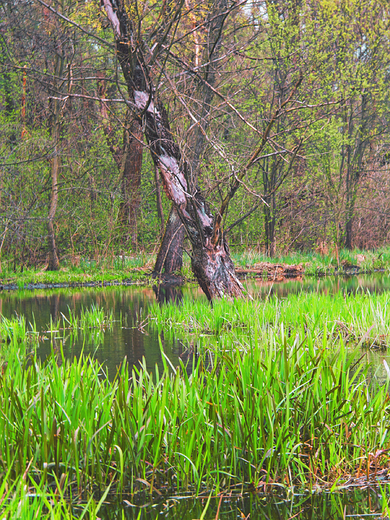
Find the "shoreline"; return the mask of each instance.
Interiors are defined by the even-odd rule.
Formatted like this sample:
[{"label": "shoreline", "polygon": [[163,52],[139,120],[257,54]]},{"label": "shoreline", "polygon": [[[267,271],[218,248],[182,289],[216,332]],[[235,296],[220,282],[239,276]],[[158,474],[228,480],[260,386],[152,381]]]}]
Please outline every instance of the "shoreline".
[{"label": "shoreline", "polygon": [[[83,282],[79,281],[69,282],[30,282],[19,284],[14,282],[8,283],[0,281],[0,291],[34,290],[51,289],[82,288],[120,287],[157,285],[181,287],[189,283],[196,283],[196,279],[186,279],[173,274],[171,278],[163,277],[159,279],[154,277],[150,274],[145,274],[144,279],[140,278],[118,280],[94,280]],[[282,270],[280,264],[274,264],[274,269],[266,271],[254,268],[248,269],[237,268],[236,272],[240,280],[261,278],[268,281],[280,282],[295,280],[303,280],[304,277],[311,278],[322,278],[327,277],[369,275],[380,273],[386,273],[385,269],[364,270],[358,269],[345,269],[328,272],[306,273],[303,269],[302,271],[296,270],[294,265],[285,265]]]}]

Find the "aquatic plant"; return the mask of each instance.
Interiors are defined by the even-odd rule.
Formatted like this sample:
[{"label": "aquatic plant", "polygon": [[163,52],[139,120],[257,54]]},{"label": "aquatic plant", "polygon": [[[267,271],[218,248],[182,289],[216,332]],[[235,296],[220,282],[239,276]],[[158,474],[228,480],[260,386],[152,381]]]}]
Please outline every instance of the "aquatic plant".
[{"label": "aquatic plant", "polygon": [[144,365],[130,375],[125,363],[111,384],[101,366],[91,359],[82,357],[72,363],[55,354],[43,364],[36,358],[24,361],[16,348],[0,380],[0,431],[0,473],[12,483],[24,477],[51,489],[62,479],[67,483],[66,492],[74,496],[97,489],[104,490],[111,482],[116,493],[131,492],[146,488],[148,492],[170,490],[199,492],[203,490],[266,489],[296,485],[306,487],[340,484],[351,476],[367,478],[387,465],[386,450],[390,447],[387,385],[379,386],[374,378],[367,382],[367,367],[347,352],[342,340],[330,348],[325,333],[320,347],[314,334],[302,340],[282,327],[278,334],[269,334],[267,343],[261,344],[256,337],[239,346],[233,337],[221,342],[211,337],[207,354],[199,359],[188,375],[184,366],[174,368],[164,356],[165,368],[150,375]]},{"label": "aquatic plant", "polygon": [[105,491],[99,501],[95,500],[92,494],[84,504],[79,499],[78,503],[71,500],[69,496],[65,496],[61,486],[64,482],[56,482],[56,487],[52,489],[41,485],[32,479],[20,478],[9,486],[8,479],[5,477],[0,487],[0,512],[2,519],[15,518],[26,520],[34,519],[49,520],[61,518],[63,520],[80,520],[85,517],[91,520],[100,520],[98,513],[109,491],[109,486]]},{"label": "aquatic plant", "polygon": [[60,321],[63,329],[82,329],[82,330],[94,328],[98,328],[103,329],[112,325],[113,319],[113,313],[111,310],[107,315],[105,310],[97,305],[92,304],[89,308],[82,308],[79,314],[78,314],[69,307],[67,316],[61,313],[62,318]]},{"label": "aquatic plant", "polygon": [[180,305],[170,304],[166,305],[152,304],[149,310],[150,322],[165,332],[169,329],[192,342],[205,335],[230,336],[245,344],[249,338],[260,338],[265,341],[270,332],[278,333],[283,328],[303,340],[309,331],[318,337],[319,342],[325,333],[330,343],[342,337],[349,346],[361,345],[371,348],[382,348],[390,345],[390,293],[377,294],[361,293],[348,295],[341,292],[334,294],[316,293],[318,292],[292,294],[287,298],[268,297],[264,300],[237,300],[233,302],[222,300],[214,303],[212,307],[203,299],[195,300],[190,297],[184,297]]}]

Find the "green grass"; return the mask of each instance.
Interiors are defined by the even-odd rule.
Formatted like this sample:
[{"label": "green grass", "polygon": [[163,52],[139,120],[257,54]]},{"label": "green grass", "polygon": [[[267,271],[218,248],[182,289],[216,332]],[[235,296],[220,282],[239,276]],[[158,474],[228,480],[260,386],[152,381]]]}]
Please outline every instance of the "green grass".
[{"label": "green grass", "polygon": [[[29,334],[20,330],[22,320],[15,320],[14,327],[1,328],[1,333],[8,355],[0,381],[0,482],[7,480],[9,486],[20,486],[21,478],[30,487],[40,489],[45,497],[56,490],[62,481],[62,492],[67,501],[108,489],[120,495],[125,492],[134,493],[140,490],[166,492],[236,491],[264,487],[285,489],[293,485],[311,489],[321,486],[339,485],[351,475],[366,476],[387,465],[387,452],[373,461],[373,453],[390,448],[390,408],[387,385],[379,386],[374,378],[367,379],[368,368],[346,349],[342,339],[330,343],[325,333],[319,343],[316,333],[308,333],[301,339],[297,328],[289,330],[284,326],[262,338],[254,336],[240,343],[232,336],[209,339],[205,354],[188,375],[184,367],[173,368],[164,356],[165,368],[150,375],[144,367],[131,373],[123,366],[111,384],[102,366],[87,357],[71,362],[56,354],[44,363],[40,362],[21,339]],[[17,339],[10,339],[10,331],[14,329]]]},{"label": "green grass", "polygon": [[[86,259],[80,259],[76,265],[67,260],[62,262],[60,271],[50,272],[40,268],[25,269],[21,272],[13,269],[13,264],[3,260],[0,276],[0,284],[13,284],[20,290],[24,289],[30,284],[80,284],[93,283],[98,285],[104,282],[117,283],[129,282],[146,284],[151,282],[146,275],[152,271],[156,255],[144,253],[132,256],[110,257],[98,261]],[[268,262],[292,264],[305,264],[305,274],[312,275],[334,274],[338,271],[342,271],[343,262],[352,265],[360,264],[361,270],[369,273],[379,269],[390,271],[390,248],[386,247],[373,251],[355,251],[340,250],[338,259],[335,252],[324,255],[312,252],[304,253],[296,252],[288,255],[270,258],[253,250],[246,250],[232,253],[232,257],[237,267],[250,268],[260,262]],[[193,279],[189,257],[184,254],[182,273],[186,279]],[[358,255],[363,255],[364,259],[357,260]]]},{"label": "green grass", "polygon": [[32,268],[14,272],[11,265],[4,262],[2,264],[2,271],[0,274],[0,284],[16,285],[19,290],[25,289],[30,284],[79,284],[94,283],[98,284],[103,282],[118,282],[147,283],[147,279],[145,279],[145,273],[150,272],[154,263],[154,256],[142,254],[134,257],[115,258],[99,263],[95,261],[83,260],[77,265],[73,265],[68,262],[62,262],[60,271],[49,271],[39,268]]},{"label": "green grass", "polygon": [[390,293],[377,294],[359,293],[352,295],[347,295],[339,292],[335,294],[302,293],[290,295],[287,299],[269,298],[265,301],[240,299],[233,302],[222,300],[213,302],[213,307],[204,299],[195,300],[185,296],[180,305],[159,305],[155,303],[150,307],[149,318],[160,329],[166,331],[170,329],[192,341],[203,341],[206,345],[210,334],[219,338],[227,336],[244,345],[248,340],[266,342],[269,334],[280,334],[282,330],[303,340],[309,333],[321,337],[325,334],[330,343],[342,337],[347,344],[364,346],[373,348],[390,346]]},{"label": "green grass", "polygon": [[8,474],[0,486],[0,511],[3,519],[12,519],[16,518],[26,520],[32,519],[49,520],[80,520],[85,517],[91,520],[100,520],[98,513],[109,491],[109,486],[100,500],[94,500],[92,495],[86,503],[79,500],[77,504],[64,494],[62,488],[64,480],[56,481],[56,487],[52,489],[40,485],[32,479],[29,479],[24,476],[8,486]]},{"label": "green grass", "polygon": [[[96,493],[121,496],[125,493],[163,494],[240,492],[251,490],[338,489],[352,476],[363,485],[389,465],[390,433],[390,403],[387,383],[379,382],[372,367],[365,362],[360,346],[381,340],[388,345],[390,296],[359,294],[355,296],[300,294],[284,300],[217,302],[211,307],[207,302],[184,299],[181,305],[154,305],[148,318],[158,326],[190,340],[198,357],[191,370],[182,366],[174,367],[162,351],[163,369],[149,373],[144,365],[130,371],[125,363],[114,378],[109,379],[103,366],[85,356],[70,362],[57,350],[44,363],[35,356],[38,337],[34,322],[28,325],[23,317],[0,320],[0,476],[1,518],[23,517],[68,518],[97,515],[100,505]],[[76,316],[70,311],[49,329],[85,334],[92,330],[104,330],[112,325],[112,315],[93,305]]]},{"label": "green grass", "polygon": [[79,317],[69,306],[67,315],[62,314],[58,324],[52,324],[51,327],[58,328],[65,330],[73,330],[80,329],[82,330],[98,328],[103,330],[111,326],[113,322],[113,311],[106,315],[103,308],[93,304],[89,309],[82,308]]},{"label": "green grass", "polygon": [[254,250],[248,250],[241,252],[233,252],[232,256],[236,266],[243,268],[251,268],[257,263],[261,262],[284,263],[289,265],[301,263],[305,265],[305,273],[308,275],[331,274],[343,270],[343,263],[356,266],[359,262],[362,271],[369,272],[380,269],[390,270],[390,247],[384,247],[374,251],[365,251],[356,249],[352,251],[341,249],[337,256],[336,251],[331,251],[324,255],[314,252],[296,252],[286,255],[270,258]]}]

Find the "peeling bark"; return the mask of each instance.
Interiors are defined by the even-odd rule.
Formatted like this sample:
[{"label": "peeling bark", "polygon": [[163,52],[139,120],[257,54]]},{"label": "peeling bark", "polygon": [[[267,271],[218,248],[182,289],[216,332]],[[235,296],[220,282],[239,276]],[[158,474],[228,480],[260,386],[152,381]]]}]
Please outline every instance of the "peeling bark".
[{"label": "peeling bark", "polygon": [[[209,125],[209,119],[214,92],[213,88],[215,84],[216,70],[215,60],[218,56],[221,45],[222,28],[226,17],[227,0],[216,0],[214,8],[209,17],[209,27],[205,61],[206,65],[199,89],[199,100],[202,100],[202,107],[200,113],[200,123],[195,128],[192,143],[190,147],[193,151],[191,159],[191,173],[192,185],[196,184],[205,143],[205,133]],[[169,274],[181,268],[183,259],[178,256],[183,254],[183,243],[185,236],[184,231],[180,231],[181,222],[178,216],[175,218],[169,218],[163,240],[158,253],[154,270],[154,274]],[[196,19],[192,14],[193,31],[195,46],[195,66],[199,67],[200,51],[199,37],[196,27]],[[186,7],[190,11],[190,3],[186,0]],[[173,204],[171,214],[176,211]]]},{"label": "peeling bark", "polygon": [[134,101],[138,114],[144,121],[145,133],[154,162],[162,177],[164,189],[168,197],[174,204],[180,219],[192,244],[192,269],[199,283],[209,300],[220,297],[240,297],[243,293],[243,288],[236,275],[227,244],[221,231],[217,242],[210,239],[214,234],[214,219],[205,201],[195,187],[193,192],[187,179],[186,165],[182,160],[180,150],[171,133],[166,112],[156,95],[149,73],[149,69],[141,48],[137,47],[136,40],[142,44],[141,36],[134,37],[132,21],[128,17],[123,3],[114,4],[112,0],[102,0],[115,34],[117,54],[127,85],[130,98]]},{"label": "peeling bark", "polygon": [[209,239],[207,244],[201,244],[197,247],[193,247],[192,266],[193,271],[202,289],[210,301],[216,298],[239,298],[243,296],[243,287],[236,275],[234,265],[231,259],[229,249],[225,240],[214,246]]}]

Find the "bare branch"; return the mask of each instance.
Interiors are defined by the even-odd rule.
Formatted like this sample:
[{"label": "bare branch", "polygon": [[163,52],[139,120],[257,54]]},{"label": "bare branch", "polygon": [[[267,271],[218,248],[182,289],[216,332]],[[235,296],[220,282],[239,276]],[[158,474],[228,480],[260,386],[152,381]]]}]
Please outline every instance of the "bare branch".
[{"label": "bare branch", "polygon": [[94,34],[88,31],[78,24],[62,14],[49,5],[47,4],[42,0],[35,0],[38,2],[46,8],[52,12],[58,17],[69,23],[77,28],[84,33],[103,44],[111,49],[114,49],[114,45],[101,38]]}]

